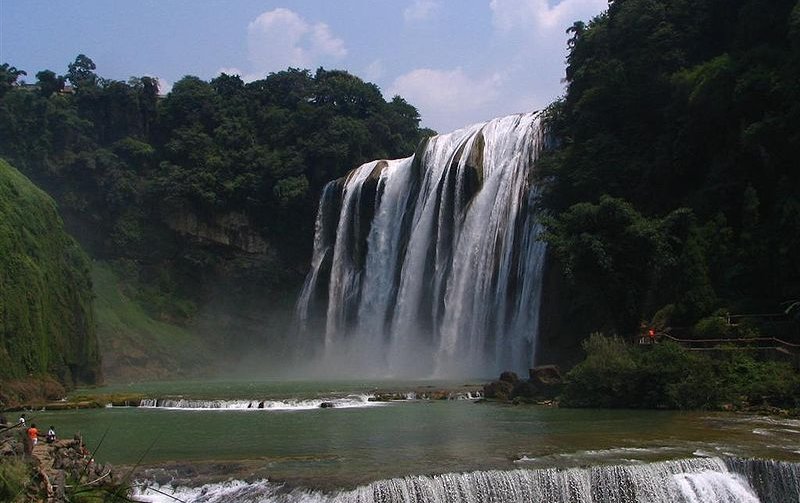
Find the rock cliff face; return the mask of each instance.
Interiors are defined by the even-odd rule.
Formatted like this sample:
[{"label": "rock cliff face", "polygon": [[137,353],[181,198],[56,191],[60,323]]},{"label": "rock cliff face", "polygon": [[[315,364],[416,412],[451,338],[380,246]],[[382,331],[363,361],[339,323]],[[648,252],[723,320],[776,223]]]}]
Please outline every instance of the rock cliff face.
[{"label": "rock cliff face", "polygon": [[0,159],[0,380],[6,380],[51,375],[67,386],[83,383],[96,383],[100,378],[100,361],[92,309],[92,288],[87,257],[78,245],[65,231],[54,201],[6,162]]},{"label": "rock cliff face", "polygon": [[182,235],[188,235],[198,240],[232,247],[251,254],[266,254],[268,250],[268,244],[256,231],[246,215],[234,212],[217,215],[210,219],[205,219],[187,210],[180,210],[166,217],[166,224],[173,230]]}]

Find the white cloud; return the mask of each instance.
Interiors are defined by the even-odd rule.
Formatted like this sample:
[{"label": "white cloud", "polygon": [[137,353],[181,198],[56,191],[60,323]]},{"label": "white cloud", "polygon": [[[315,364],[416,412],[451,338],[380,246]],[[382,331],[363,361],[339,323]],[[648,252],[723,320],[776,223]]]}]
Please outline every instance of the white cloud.
[{"label": "white cloud", "polygon": [[248,25],[248,57],[256,73],[263,73],[283,70],[289,67],[312,68],[323,63],[343,58],[347,53],[343,39],[335,37],[326,23],[310,23],[291,10],[284,8],[278,8],[263,13]]},{"label": "white cloud", "polygon": [[365,68],[361,74],[364,80],[371,82],[375,82],[381,79],[384,75],[385,71],[384,64],[382,59],[377,59],[373,61]]},{"label": "white cloud", "polygon": [[547,0],[492,0],[490,4],[493,14],[493,24],[500,30],[506,32],[518,29],[529,30],[533,29],[538,32],[556,30],[564,30],[577,19],[588,20],[586,14],[595,15],[607,8],[607,0],[563,0],[551,6]]},{"label": "white cloud", "polygon": [[[607,0],[492,0],[490,4],[492,32],[485,45],[492,55],[482,64],[446,69],[435,65],[408,71],[393,81],[387,94],[400,94],[419,109],[424,124],[444,132],[503,115],[541,109],[563,92],[562,78],[568,35],[564,32],[576,20],[587,21],[607,8]],[[427,0],[418,0],[404,12],[406,21],[424,18],[432,13],[426,10]]]},{"label": "white cloud", "polygon": [[415,0],[413,4],[404,10],[404,18],[406,22],[424,21],[431,18],[440,7],[438,2],[434,0]]},{"label": "white cloud", "polygon": [[432,124],[444,132],[464,126],[470,123],[491,118],[491,113],[486,110],[501,97],[501,89],[505,80],[501,74],[495,72],[485,77],[471,78],[460,68],[445,70],[423,68],[413,70],[397,78],[390,87],[389,95],[399,94],[419,109],[427,124]]}]

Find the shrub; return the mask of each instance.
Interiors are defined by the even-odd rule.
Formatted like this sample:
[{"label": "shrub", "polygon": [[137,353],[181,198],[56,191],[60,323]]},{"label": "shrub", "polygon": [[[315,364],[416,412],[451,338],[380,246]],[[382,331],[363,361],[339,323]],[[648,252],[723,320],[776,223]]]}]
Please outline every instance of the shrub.
[{"label": "shrub", "polygon": [[702,354],[693,353],[672,342],[665,342],[650,346],[629,346],[618,338],[593,334],[583,344],[587,357],[567,374],[561,404],[570,407],[605,407],[703,409],[719,408],[723,403],[732,403],[737,406],[764,405],[794,408],[800,405],[800,376],[786,363],[757,361],[752,355],[739,351],[730,351],[722,358],[714,359]]},{"label": "shrub", "polygon": [[7,458],[0,461],[0,501],[9,502],[21,502],[26,500],[25,491],[31,477],[30,470],[27,464],[20,460]]},{"label": "shrub", "polygon": [[566,377],[566,382],[561,402],[568,406],[579,407],[620,407],[629,405],[636,369],[636,364],[629,348],[619,337],[607,337],[595,332],[581,344],[586,354],[586,359],[571,370]]},{"label": "shrub", "polygon": [[728,335],[729,327],[724,319],[719,315],[714,315],[702,319],[697,322],[692,329],[692,333],[696,338],[703,339],[714,339],[723,338]]}]

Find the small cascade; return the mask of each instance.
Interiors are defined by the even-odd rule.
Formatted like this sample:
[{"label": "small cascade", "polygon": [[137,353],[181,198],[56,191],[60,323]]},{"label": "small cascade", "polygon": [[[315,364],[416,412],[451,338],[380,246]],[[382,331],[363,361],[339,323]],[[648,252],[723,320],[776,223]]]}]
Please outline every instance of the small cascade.
[{"label": "small cascade", "polygon": [[524,373],[533,364],[545,247],[537,238],[540,231],[532,206],[538,190],[531,182],[535,161],[544,144],[539,115],[531,113],[506,117],[431,138],[422,144],[411,158],[366,163],[325,187],[320,201],[311,268],[296,307],[302,355],[315,353],[327,375],[437,377],[488,376],[510,368]]},{"label": "small cascade", "polygon": [[567,503],[785,503],[800,500],[800,463],[735,459],[696,458],[638,465],[614,466],[600,466],[588,468],[523,470],[501,471],[497,470],[424,476],[412,476],[378,481],[346,491],[330,494],[299,489],[285,490],[281,485],[259,480],[250,484],[235,481],[192,488],[157,487],[160,493],[140,489],[137,496],[142,501],[161,502],[176,497],[182,500],[212,503],[227,501],[302,503]]},{"label": "small cascade", "polygon": [[308,399],[266,399],[260,400],[256,399],[240,400],[211,400],[176,398],[147,398],[140,401],[139,408],[187,410],[249,410],[288,411],[309,410],[321,408],[343,408],[366,407],[381,405],[375,401],[375,395],[367,394],[354,395],[323,397]]}]

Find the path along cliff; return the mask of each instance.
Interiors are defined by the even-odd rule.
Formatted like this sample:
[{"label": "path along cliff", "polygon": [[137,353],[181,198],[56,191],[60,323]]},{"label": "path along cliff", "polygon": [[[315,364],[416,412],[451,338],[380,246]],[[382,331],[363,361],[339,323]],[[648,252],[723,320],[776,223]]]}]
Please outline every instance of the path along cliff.
[{"label": "path along cliff", "polygon": [[71,439],[63,439],[48,443],[41,439],[34,447],[20,427],[14,426],[0,431],[0,500],[14,502],[37,502],[58,503],[72,501],[79,495],[86,497],[96,496],[101,500],[112,495],[118,495],[121,502],[128,499],[128,493],[124,479],[111,465],[97,463],[85,446],[79,434]]}]

